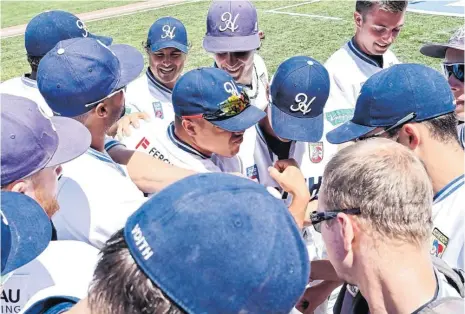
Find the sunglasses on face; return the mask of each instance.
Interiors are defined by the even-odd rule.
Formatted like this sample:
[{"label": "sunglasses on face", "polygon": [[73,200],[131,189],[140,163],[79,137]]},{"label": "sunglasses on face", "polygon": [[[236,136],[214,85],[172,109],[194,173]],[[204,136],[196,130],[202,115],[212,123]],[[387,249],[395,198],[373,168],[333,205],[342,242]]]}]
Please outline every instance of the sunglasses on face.
[{"label": "sunglasses on face", "polygon": [[320,212],[315,211],[310,215],[310,219],[315,231],[321,233],[321,224],[323,221],[327,221],[336,218],[339,213],[343,213],[353,215],[357,215],[361,214],[361,212],[359,208],[353,208],[355,209],[350,209],[336,210]]},{"label": "sunglasses on face", "polygon": [[226,119],[235,116],[239,114],[251,105],[248,96],[243,92],[239,95],[231,95],[228,99],[224,101],[219,104],[219,108],[216,112],[212,113],[206,113],[198,115],[188,116],[182,116],[185,118],[203,118],[209,121],[214,121]]},{"label": "sunglasses on face", "polygon": [[442,64],[444,74],[448,80],[452,74],[453,75],[459,80],[464,83],[464,63],[443,63],[445,64]]},{"label": "sunglasses on face", "polygon": [[85,105],[86,108],[92,107],[97,105],[102,102],[106,99],[108,99],[121,92],[125,93],[126,91],[127,86],[125,86],[121,88],[117,90],[116,90],[107,96],[102,99],[95,102],[90,103]]},{"label": "sunglasses on face", "polygon": [[378,137],[390,131],[403,125],[416,118],[416,113],[413,112],[401,119],[393,125],[381,131],[371,135],[365,136],[360,137],[355,140],[357,142],[362,140],[366,140],[366,139]]}]

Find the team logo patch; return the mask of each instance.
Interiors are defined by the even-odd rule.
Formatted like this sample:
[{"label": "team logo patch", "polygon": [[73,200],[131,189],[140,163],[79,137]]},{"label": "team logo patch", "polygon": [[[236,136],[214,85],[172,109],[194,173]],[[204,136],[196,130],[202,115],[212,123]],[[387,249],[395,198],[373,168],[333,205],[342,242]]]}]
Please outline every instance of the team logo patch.
[{"label": "team logo patch", "polygon": [[173,39],[175,36],[175,31],[176,27],[171,28],[170,25],[165,25],[162,27],[162,31],[165,33],[161,36],[161,39],[165,39],[168,38]]},{"label": "team logo patch", "polygon": [[318,163],[322,161],[324,156],[324,153],[323,142],[318,142],[314,143],[308,143],[309,152],[309,156],[312,163]]},{"label": "team logo patch", "polygon": [[157,102],[153,102],[152,104],[155,115],[155,117],[162,119],[164,118],[162,103],[158,101]]},{"label": "team logo patch", "polygon": [[347,284],[346,288],[349,293],[355,298],[359,291],[359,288],[358,287],[353,285]]},{"label": "team logo patch", "polygon": [[259,180],[258,169],[256,165],[255,165],[248,167],[246,170],[246,174],[249,179],[255,179]]},{"label": "team logo patch", "polygon": [[317,97],[314,97],[310,100],[309,101],[307,95],[303,93],[300,93],[296,95],[295,100],[295,104],[290,106],[290,111],[294,112],[298,112],[299,111],[304,115],[305,115],[311,111],[310,107],[313,102],[316,98]]},{"label": "team logo patch", "polygon": [[223,32],[229,29],[230,31],[234,33],[238,28],[240,26],[236,25],[236,22],[239,16],[239,14],[235,14],[237,15],[233,18],[232,14],[229,12],[224,12],[221,17],[221,21],[225,23],[219,27],[219,31],[222,32]]},{"label": "team logo patch", "polygon": [[344,123],[348,121],[352,118],[354,113],[354,109],[338,109],[340,110],[336,110],[326,113],[326,120],[332,124],[334,126]]},{"label": "team logo patch", "polygon": [[435,256],[441,258],[448,245],[449,238],[442,233],[438,228],[434,228],[433,233],[432,231],[433,238],[431,251],[430,253]]},{"label": "team logo patch", "polygon": [[145,149],[147,149],[150,144],[150,142],[145,138],[147,137],[143,137],[138,143],[135,148],[135,149],[139,149],[137,148],[141,147]]}]

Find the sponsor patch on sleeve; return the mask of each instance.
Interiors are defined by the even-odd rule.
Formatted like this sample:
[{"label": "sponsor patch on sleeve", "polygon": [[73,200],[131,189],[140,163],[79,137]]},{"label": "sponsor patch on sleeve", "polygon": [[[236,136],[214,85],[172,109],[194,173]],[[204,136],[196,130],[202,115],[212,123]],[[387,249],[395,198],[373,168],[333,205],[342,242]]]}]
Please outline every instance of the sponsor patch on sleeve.
[{"label": "sponsor patch on sleeve", "polygon": [[152,104],[155,115],[155,117],[162,119],[164,118],[163,107],[162,108],[162,103],[158,101],[154,102]]},{"label": "sponsor patch on sleeve", "polygon": [[246,169],[246,174],[249,179],[256,180],[254,179],[259,180],[258,170],[257,165],[254,165],[247,168]]},{"label": "sponsor patch on sleeve", "polygon": [[332,124],[334,126],[335,126],[339,125],[348,121],[352,118],[354,113],[354,109],[349,108],[351,109],[340,109],[325,113],[326,119],[326,120]]},{"label": "sponsor patch on sleeve", "polygon": [[449,238],[437,228],[434,228],[434,229],[432,233],[433,237],[432,238],[432,242],[431,255],[441,258],[445,251],[447,247],[449,240]]}]

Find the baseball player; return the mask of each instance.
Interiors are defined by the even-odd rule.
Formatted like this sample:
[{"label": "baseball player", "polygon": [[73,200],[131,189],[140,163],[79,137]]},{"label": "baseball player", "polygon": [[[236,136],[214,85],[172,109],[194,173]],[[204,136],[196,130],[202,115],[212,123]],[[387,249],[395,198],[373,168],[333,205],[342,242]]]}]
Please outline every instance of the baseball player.
[{"label": "baseball player", "polygon": [[423,161],[432,181],[434,193],[433,216],[433,233],[431,254],[444,259],[451,267],[464,269],[465,247],[465,232],[464,228],[465,204],[464,152],[457,140],[454,98],[447,82],[441,74],[427,66],[412,64],[400,64],[373,75],[365,84],[358,99],[353,119],[349,121],[327,134],[327,141],[337,144],[354,140],[360,140],[378,136],[390,138],[412,149]]},{"label": "baseball player", "polygon": [[27,59],[31,69],[31,73],[27,73],[20,77],[13,78],[0,84],[0,91],[2,92],[29,98],[38,104],[47,115],[52,116],[53,114],[49,107],[44,100],[37,88],[36,76],[39,63],[43,56],[55,46],[59,41],[72,38],[78,38],[87,37],[97,39],[109,46],[112,42],[112,38],[108,37],[95,35],[89,32],[84,22],[74,15],[68,12],[57,10],[53,10],[40,13],[31,20],[26,27],[25,36],[25,46],[27,54]]},{"label": "baseball player", "polygon": [[172,103],[172,89],[182,73],[189,49],[186,29],[182,22],[172,17],[163,17],[154,22],[149,30],[145,49],[147,53],[149,61],[149,66],[144,75],[128,85],[126,93],[126,113],[139,112],[147,112],[150,118],[160,118],[170,123],[174,121],[174,113]]},{"label": "baseball player", "polygon": [[125,137],[121,142],[129,148],[143,151],[159,159],[171,164],[199,172],[242,172],[242,161],[236,156],[243,140],[244,131],[252,126],[265,116],[264,112],[251,105],[247,96],[227,73],[217,68],[199,68],[188,72],[181,77],[176,84],[173,91],[173,104],[175,116],[174,122],[169,124],[159,123],[142,123],[140,128],[132,130],[130,137]]},{"label": "baseball player", "polygon": [[[327,119],[335,126],[350,119],[361,87],[366,80],[374,74],[399,62],[393,53],[389,48],[397,37],[403,26],[405,13],[408,1],[396,1],[382,0],[368,1],[357,1],[354,16],[356,31],[354,37],[327,60],[325,66],[330,75],[331,83],[331,92],[327,107]],[[341,106],[341,102],[345,104],[344,109],[333,108],[333,106]]]},{"label": "baseball player", "polygon": [[250,1],[226,1],[216,0],[211,3],[207,17],[207,29],[206,34],[203,40],[203,46],[206,51],[214,54],[215,66],[226,71],[232,76],[236,83],[241,85],[248,96],[252,105],[264,110],[268,103],[266,93],[268,82],[268,73],[264,61],[255,51],[261,46],[258,24],[257,13],[256,9]]},{"label": "baseball player", "polygon": [[464,102],[465,98],[464,93],[464,49],[465,27],[461,27],[453,34],[448,43],[442,44],[432,44],[424,45],[419,51],[426,56],[444,59],[442,66],[445,75],[448,80],[450,86],[455,98],[456,104],[455,112],[458,122],[458,131],[459,139],[463,148],[465,148],[464,109]]},{"label": "baseball player", "polygon": [[[62,117],[48,117],[35,102],[27,98],[5,94],[1,94],[1,137],[2,190],[17,192],[30,196],[42,206],[41,211],[49,217],[45,230],[49,229],[48,240],[57,238],[53,235],[50,220],[59,208],[57,198],[58,177],[62,174],[62,164],[76,158],[84,153],[89,147],[91,140],[88,130],[81,124],[71,119]],[[2,303],[2,313],[18,313],[31,296],[45,288],[55,286],[68,287],[79,295],[85,294],[88,285],[92,278],[92,273],[98,259],[98,250],[84,243],[75,241],[52,241],[38,257],[16,270],[13,275],[3,287],[5,297]],[[41,237],[31,232],[39,232],[40,222],[39,216],[34,226],[29,225],[30,238]]]}]

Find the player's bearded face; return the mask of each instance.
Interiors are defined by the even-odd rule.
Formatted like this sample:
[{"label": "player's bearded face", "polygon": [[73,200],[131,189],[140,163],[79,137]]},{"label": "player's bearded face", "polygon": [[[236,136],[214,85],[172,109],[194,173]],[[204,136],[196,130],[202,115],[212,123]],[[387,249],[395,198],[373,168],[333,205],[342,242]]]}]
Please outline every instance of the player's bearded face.
[{"label": "player's bearded face", "polygon": [[173,88],[177,80],[180,76],[184,67],[185,62],[187,55],[175,48],[165,48],[149,54],[150,65],[150,69],[153,75],[164,85],[169,88]]},{"label": "player's bearded face", "polygon": [[222,129],[205,120],[199,120],[198,127],[194,140],[199,147],[206,151],[225,157],[232,157],[236,155],[239,151],[240,146],[243,141],[243,136],[244,132],[230,132]]},{"label": "player's bearded face", "polygon": [[356,39],[362,50],[369,55],[381,55],[385,53],[395,40],[399,34],[404,23],[404,18],[405,12],[394,13],[381,10],[380,11],[378,6],[374,6],[371,10],[362,15],[357,12],[355,12],[354,16],[357,28]]},{"label": "player's bearded face", "polygon": [[215,61],[218,67],[224,70],[230,74],[234,79],[237,83],[247,85],[252,84],[253,64],[254,51],[247,51],[245,52],[239,52],[217,53],[214,55]]},{"label": "player's bearded face", "polygon": [[37,175],[33,176],[32,181],[34,192],[33,198],[39,203],[46,213],[50,218],[59,210],[59,206],[58,202],[56,198],[57,188],[57,184],[58,178],[62,171],[61,165],[56,167],[46,168],[40,171]]}]

